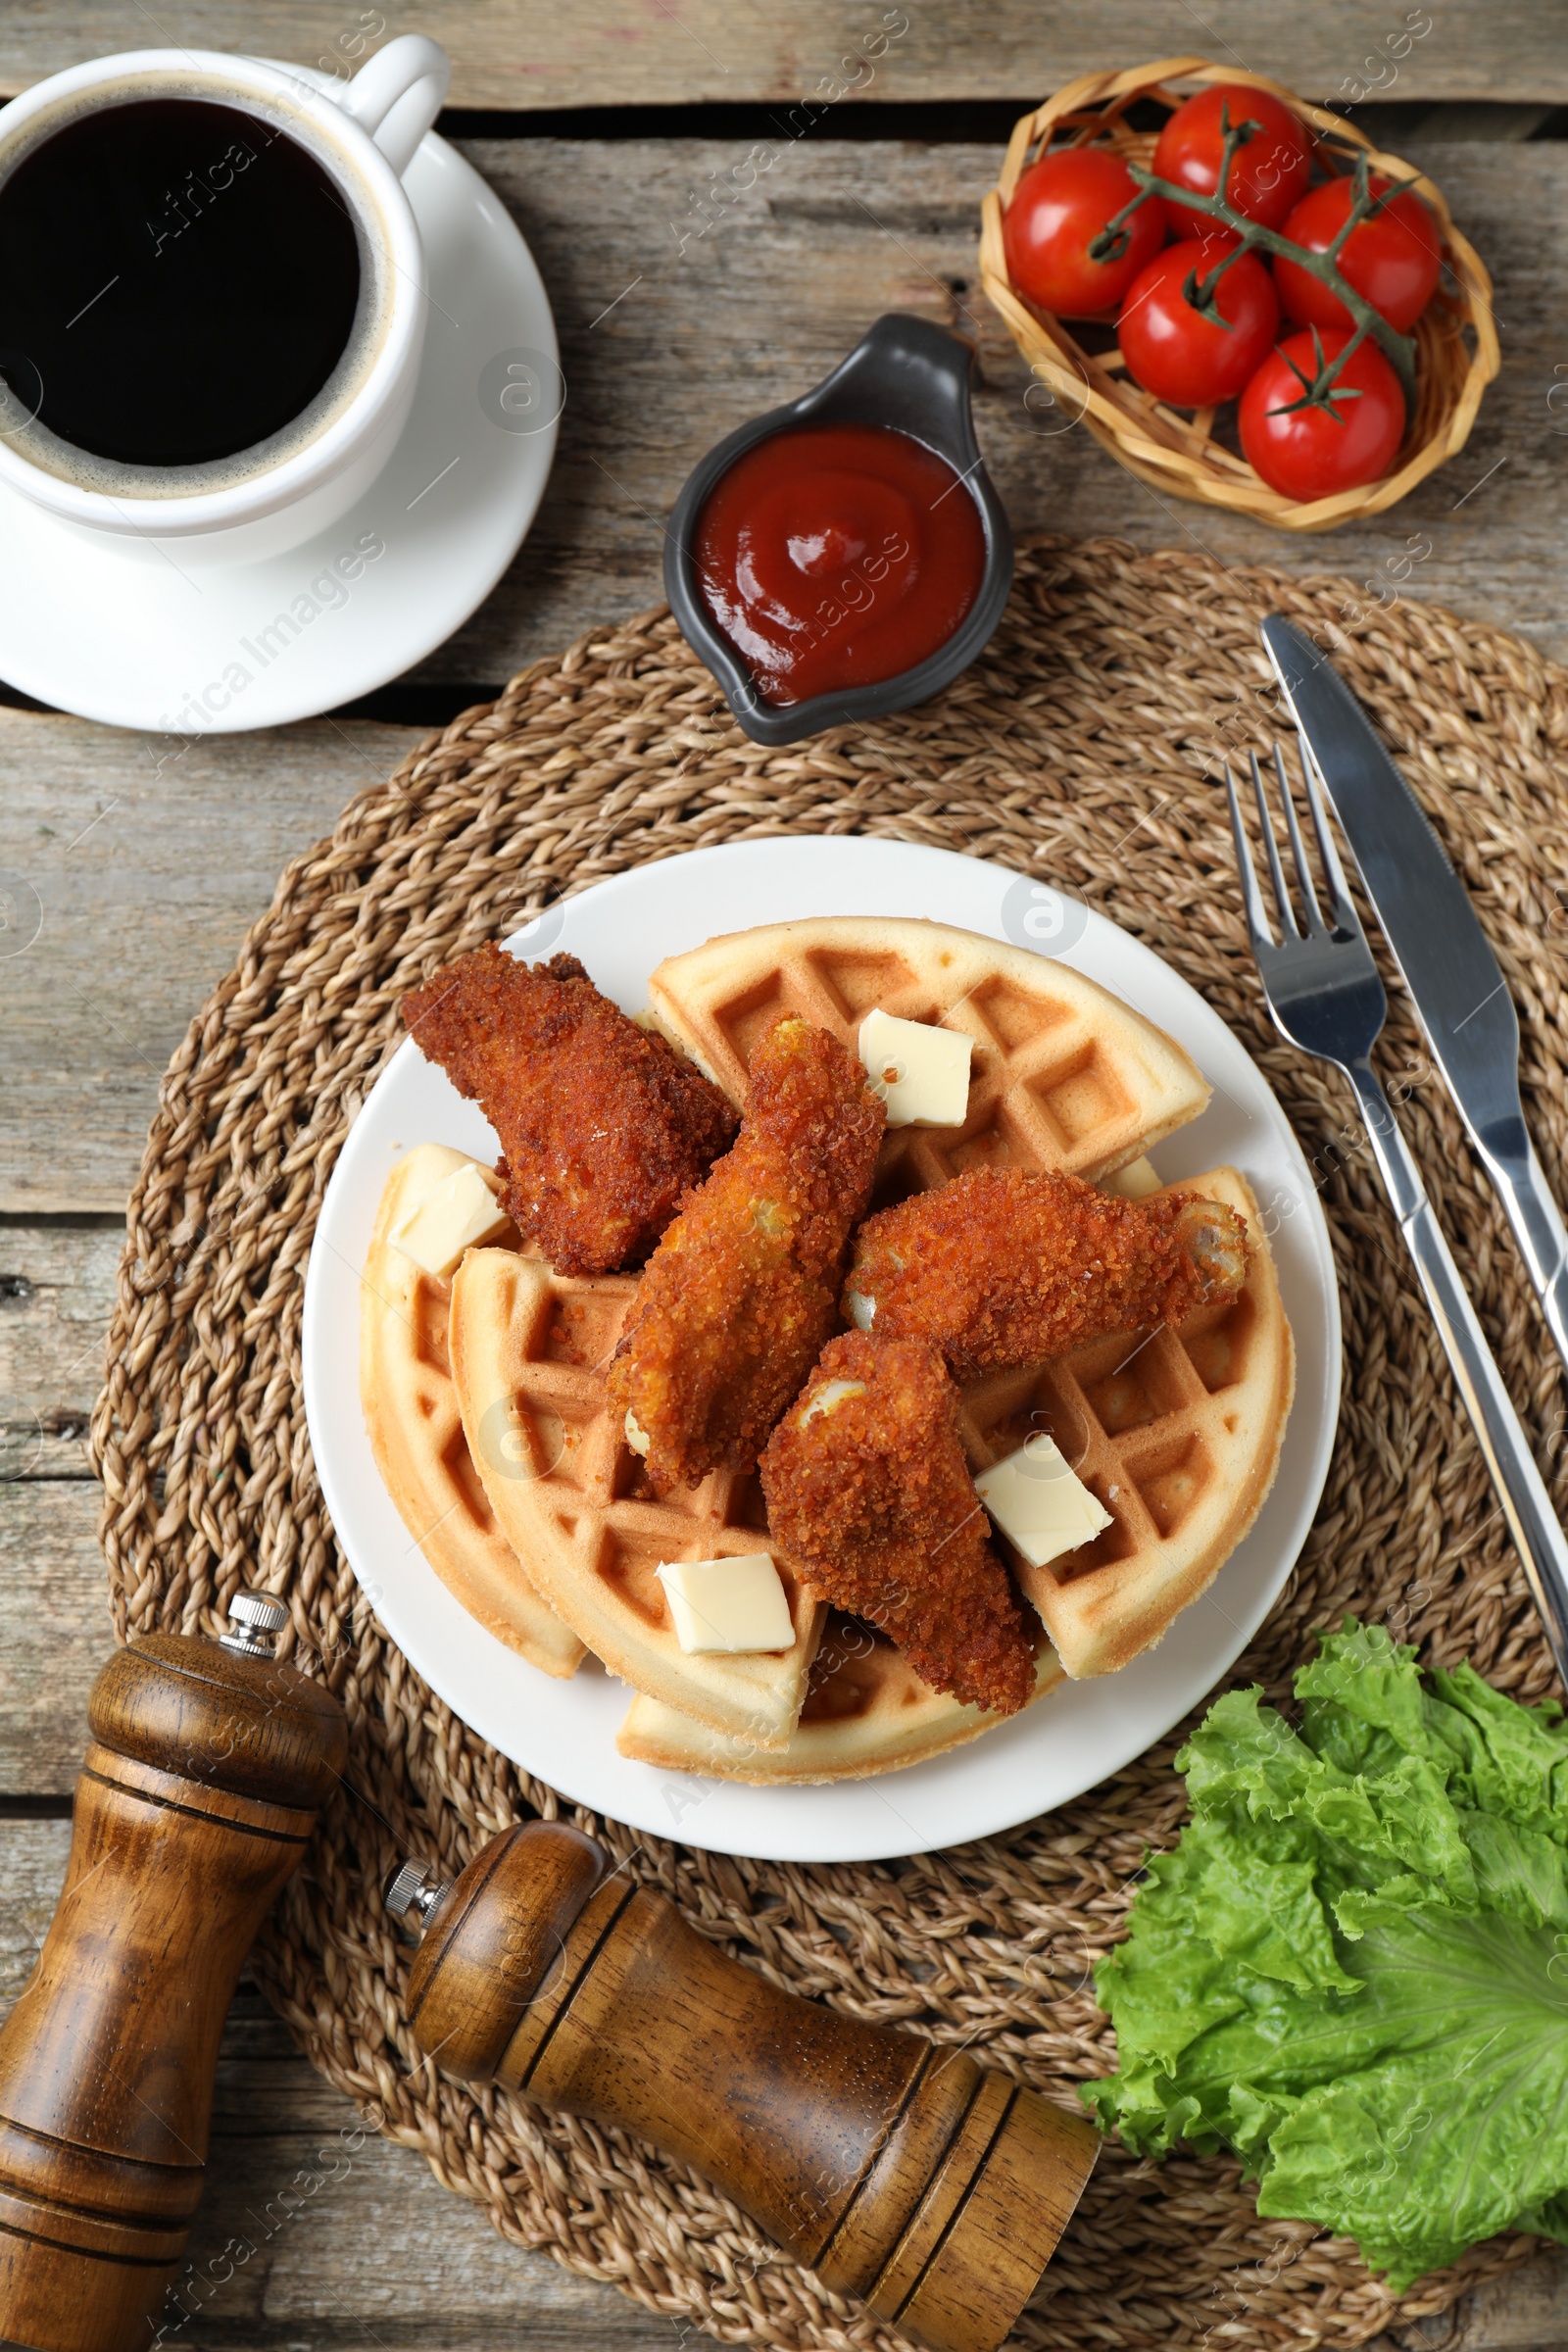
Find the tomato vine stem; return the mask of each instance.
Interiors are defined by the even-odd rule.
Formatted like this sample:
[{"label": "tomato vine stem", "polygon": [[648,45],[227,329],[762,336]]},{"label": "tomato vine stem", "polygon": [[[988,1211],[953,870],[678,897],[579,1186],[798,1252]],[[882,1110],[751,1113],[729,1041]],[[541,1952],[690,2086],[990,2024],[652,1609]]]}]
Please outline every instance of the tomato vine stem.
[{"label": "tomato vine stem", "polygon": [[1415,405],[1415,340],[1393,327],[1341,273],[1337,260],[1352,230],[1381,212],[1408,183],[1395,182],[1379,196],[1372,195],[1367,154],[1356,151],[1351,201],[1347,217],[1328,248],[1316,253],[1241,213],[1224,194],[1236,153],[1261,131],[1262,125],[1250,119],[1232,124],[1227,105],[1221,112],[1222,153],[1215,194],[1206,196],[1169,182],[1135,162],[1126,166],[1139,190],[1090,244],[1089,257],[1096,261],[1119,259],[1128,245],[1130,217],[1152,196],[1210,218],[1240,240],[1201,277],[1192,271],[1184,288],[1185,299],[1201,315],[1228,328],[1214,295],[1226,271],[1244,253],[1258,249],[1290,260],[1319,279],[1343,304],[1352,322],[1351,338],[1332,360],[1323,359],[1320,342],[1315,344],[1319,365],[1300,404],[1330,407],[1337,378],[1355,350],[1370,336],[1379,344],[1396,371],[1409,412]]}]

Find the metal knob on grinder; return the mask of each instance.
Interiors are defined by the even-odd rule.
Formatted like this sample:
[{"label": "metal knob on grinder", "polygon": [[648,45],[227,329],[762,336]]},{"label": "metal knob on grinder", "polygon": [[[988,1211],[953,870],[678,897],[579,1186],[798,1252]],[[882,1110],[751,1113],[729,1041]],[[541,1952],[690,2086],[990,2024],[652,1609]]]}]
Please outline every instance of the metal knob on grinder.
[{"label": "metal knob on grinder", "polygon": [[861,2295],[878,2315],[938,2352],[997,2352],[1050,2259],[1093,2168],[1100,2142],[1093,2127],[972,2059],[780,1990],[696,1935],[669,1900],[606,1872],[602,1849],[566,1824],[536,1822],[501,1834],[448,1886],[407,1864],[387,1887],[388,1906],[423,1934],[411,1967],[406,2008],[414,2035],[450,2075],[523,2091],[543,2104],[628,2130],[702,2172],[830,2287]]},{"label": "metal knob on grinder", "polygon": [[271,1654],[287,1610],[269,1594],[240,1593],[221,1640],[160,1634],[126,1644],[100,1672],[89,1698],[90,1742],[76,1790],[67,1880],[32,1976],[0,2031],[0,2337],[46,2352],[130,2352],[146,2344],[181,2257],[203,2182],[220,2034],[241,1965],[268,1909],[298,1864],[347,1752],[347,1720],[330,1693]]}]

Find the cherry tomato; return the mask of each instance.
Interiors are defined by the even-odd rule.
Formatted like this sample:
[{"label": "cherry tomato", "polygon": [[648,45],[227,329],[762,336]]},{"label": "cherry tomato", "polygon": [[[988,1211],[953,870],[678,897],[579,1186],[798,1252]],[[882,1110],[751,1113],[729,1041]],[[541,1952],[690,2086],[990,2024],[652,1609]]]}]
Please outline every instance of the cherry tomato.
[{"label": "cherry tomato", "polygon": [[1009,271],[1015,285],[1041,309],[1072,319],[1114,311],[1132,281],[1165,241],[1165,210],[1158,198],[1147,198],[1123,225],[1124,248],[1117,260],[1094,261],[1088,248],[1138,191],[1125,164],[1104,148],[1064,149],[1042,157],[1022,174],[1004,220],[1004,241]]},{"label": "cherry tomato", "polygon": [[[1309,186],[1311,140],[1305,125],[1288,107],[1265,92],[1243,85],[1216,84],[1186,100],[1167,120],[1157,141],[1152,168],[1158,177],[1201,195],[1216,194],[1226,120],[1233,128],[1249,122],[1257,126],[1234,155],[1224,195],[1243,216],[1277,229]],[[1213,218],[1166,201],[1172,232],[1177,236],[1200,234],[1214,225]]]},{"label": "cherry tomato", "polygon": [[1180,407],[1200,408],[1238,395],[1269,353],[1279,324],[1278,300],[1268,271],[1253,253],[1242,254],[1232,262],[1214,290],[1219,318],[1203,315],[1188,301],[1185,290],[1190,280],[1200,284],[1238,242],[1232,235],[1183,241],[1164,249],[1133,282],[1117,321],[1120,350],[1135,380],[1157,398]]},{"label": "cherry tomato", "polygon": [[[1440,276],[1441,251],[1436,220],[1427,206],[1414,194],[1404,190],[1351,231],[1338,258],[1338,268],[1348,283],[1402,333],[1409,330],[1432,296]],[[1298,264],[1276,255],[1272,269],[1285,316],[1298,324],[1348,330],[1353,323],[1344,303],[1317,277]],[[1354,191],[1350,177],[1337,177],[1310,190],[1289,215],[1282,233],[1311,253],[1325,252],[1348,216]],[[1393,183],[1373,175],[1369,184],[1374,197],[1386,193]]]},{"label": "cherry tomato", "polygon": [[[1403,394],[1394,368],[1375,343],[1367,339],[1351,354],[1328,397],[1329,406],[1297,407],[1319,368],[1313,333],[1310,329],[1288,337],[1257,369],[1242,395],[1238,415],[1243,454],[1261,478],[1283,496],[1306,502],[1375,481],[1388,472],[1402,441],[1406,419]],[[1334,359],[1351,339],[1348,332],[1332,330],[1317,337],[1324,360]]]}]

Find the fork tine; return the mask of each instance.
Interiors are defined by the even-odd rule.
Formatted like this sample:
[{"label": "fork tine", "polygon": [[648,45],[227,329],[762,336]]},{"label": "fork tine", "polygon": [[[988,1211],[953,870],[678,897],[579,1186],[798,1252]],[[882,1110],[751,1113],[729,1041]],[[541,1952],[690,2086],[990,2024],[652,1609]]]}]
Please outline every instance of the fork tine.
[{"label": "fork tine", "polygon": [[1332,834],[1322,788],[1306,740],[1298,735],[1300,760],[1314,831],[1323,864],[1333,893],[1333,913],[1338,927],[1359,937],[1364,937]]},{"label": "fork tine", "polygon": [[1277,739],[1273,746],[1273,760],[1283,805],[1295,866],[1302,891],[1309,932],[1326,930],[1311,870],[1307,858],[1293,793],[1284,762],[1282,747]]},{"label": "fork tine", "polygon": [[1238,792],[1229,764],[1226,760],[1223,767],[1229,802],[1237,859],[1250,934],[1254,953],[1275,945],[1259,886],[1250,845],[1244,828]]},{"label": "fork tine", "polygon": [[1265,851],[1278,906],[1282,936],[1300,937],[1294,914],[1278,850],[1276,836],[1268,806],[1261,772],[1255,753],[1250,751],[1249,758],[1251,777]]}]

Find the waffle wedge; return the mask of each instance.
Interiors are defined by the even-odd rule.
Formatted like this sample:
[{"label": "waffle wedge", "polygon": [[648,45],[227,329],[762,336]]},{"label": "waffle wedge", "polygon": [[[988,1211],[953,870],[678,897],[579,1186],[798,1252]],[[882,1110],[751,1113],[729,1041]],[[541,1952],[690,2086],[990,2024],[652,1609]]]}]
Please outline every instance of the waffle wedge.
[{"label": "waffle wedge", "polygon": [[968,932],[920,919],[828,916],[720,937],[659,965],[649,986],[656,1020],[740,1103],[744,1101],[748,1057],[758,1036],[788,1010],[830,1029],[855,1052],[861,1018],[876,1006],[899,1017],[963,1030],[974,1038],[967,1115],[961,1128],[890,1128],[882,1146],[877,1200],[930,1188],[978,1165],[1060,1168],[1095,1181],[1126,1165],[1204,1108],[1211,1090],[1186,1053],[1141,1014],[1066,964]]},{"label": "waffle wedge", "polygon": [[717,1734],[766,1749],[784,1746],[798,1719],[826,1610],[774,1553],[790,1603],[796,1641],[787,1652],[687,1655],[680,1649],[656,1568],[662,1563],[755,1553],[768,1544],[758,1480],[722,1471],[658,1501],[606,1396],[607,1365],[637,1287],[635,1276],[563,1278],[542,1260],[493,1249],[469,1250],[452,1286],[451,1342],[453,1375],[470,1448],[500,1526],[541,1592],[611,1672]]},{"label": "waffle wedge", "polygon": [[467,1611],[499,1640],[550,1675],[570,1676],[583,1656],[583,1644],[535,1591],[501,1529],[469,1454],[450,1372],[448,1343],[451,1286],[420,1268],[388,1239],[408,1211],[466,1157],[438,1144],[419,1145],[395,1165],[384,1188],[361,1284],[361,1385],[363,1413],[377,1467],[400,1514],[432,1568]]},{"label": "waffle wedge", "polygon": [[[640,1694],[631,1703],[616,1741],[621,1755],[666,1770],[767,1786],[821,1784],[877,1775],[919,1763],[972,1740],[1004,1719],[930,1690],[886,1636],[835,1611],[829,1614],[796,1729],[785,1747],[771,1752],[715,1732],[670,1707]],[[1040,1642],[1033,1703],[1060,1684],[1063,1672],[1048,1642]]]},{"label": "waffle wedge", "polygon": [[1225,1201],[1246,1218],[1251,1253],[1241,1296],[1175,1328],[1106,1338],[1036,1370],[998,1375],[966,1388],[962,1417],[966,1451],[975,1472],[1020,1448],[1035,1431],[1046,1431],[1112,1519],[1100,1537],[1044,1567],[1032,1567],[1004,1544],[1018,1584],[1041,1617],[1070,1678],[1110,1674],[1160,1639],[1176,1615],[1202,1592],[1253,1523],[1274,1480],[1294,1387],[1294,1348],[1257,1204],[1244,1177],[1221,1168],[1170,1188]]}]

